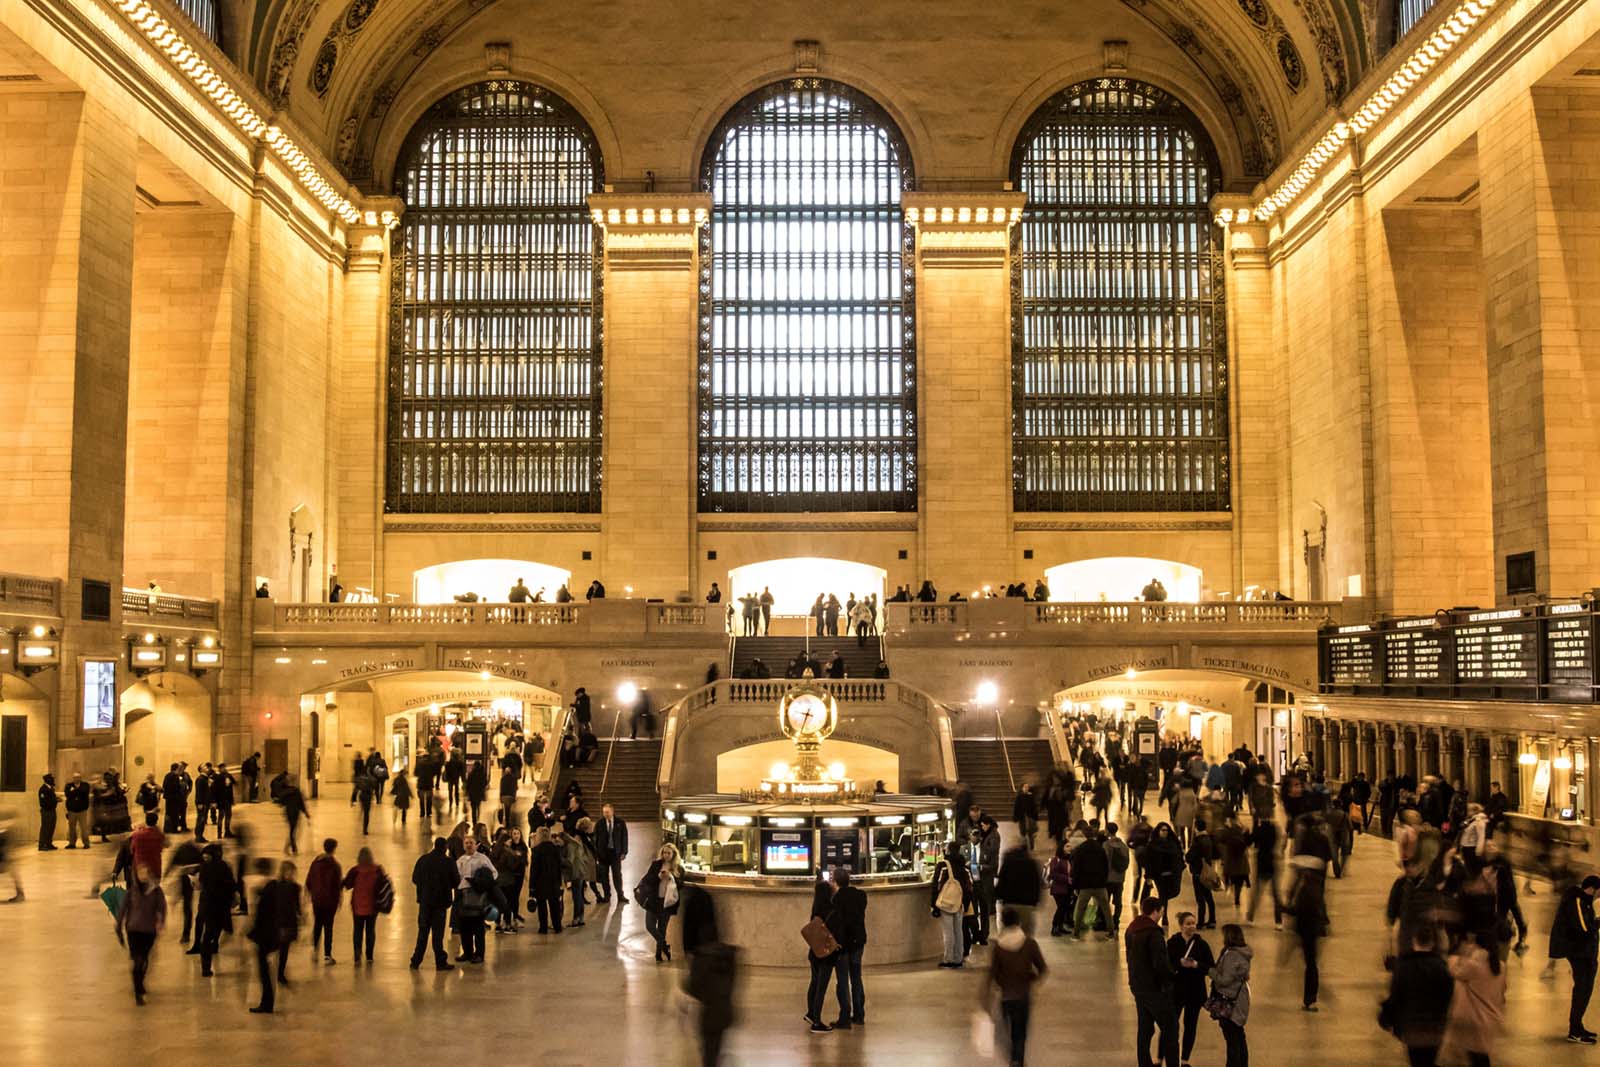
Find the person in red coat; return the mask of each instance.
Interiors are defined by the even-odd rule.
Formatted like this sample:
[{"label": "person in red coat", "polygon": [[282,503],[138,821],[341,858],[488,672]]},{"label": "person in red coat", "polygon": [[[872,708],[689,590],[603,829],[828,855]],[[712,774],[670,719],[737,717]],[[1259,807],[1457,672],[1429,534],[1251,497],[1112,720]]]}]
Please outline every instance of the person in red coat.
[{"label": "person in red coat", "polygon": [[373,961],[376,919],[379,912],[377,901],[377,890],[380,880],[384,875],[383,869],[375,863],[371,849],[364,847],[359,850],[357,864],[345,874],[342,885],[351,890],[351,903],[353,922],[353,959],[359,963],[363,955],[363,940],[365,941],[364,956],[368,964]]},{"label": "person in red coat", "polygon": [[323,962],[327,964],[337,963],[331,954],[333,922],[342,897],[342,870],[334,855],[337,847],[336,839],[328,838],[323,842],[324,852],[313,860],[307,872],[305,884],[306,891],[311,900],[314,923],[312,940],[313,958],[320,938],[323,948]]}]

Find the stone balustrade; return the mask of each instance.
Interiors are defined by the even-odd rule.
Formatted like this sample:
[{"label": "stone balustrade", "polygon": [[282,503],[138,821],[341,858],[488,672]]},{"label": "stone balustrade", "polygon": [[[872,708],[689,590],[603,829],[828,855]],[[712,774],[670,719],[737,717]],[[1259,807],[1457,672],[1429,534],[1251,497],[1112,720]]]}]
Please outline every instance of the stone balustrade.
[{"label": "stone balustrade", "polygon": [[966,630],[983,617],[982,626],[1010,623],[1020,627],[1157,625],[1161,626],[1313,629],[1339,619],[1342,603],[1318,601],[1105,602],[1035,602],[1012,598],[990,598],[982,600],[928,603],[891,603],[884,605],[890,631]]},{"label": "stone balustrade", "polygon": [[664,632],[694,633],[722,631],[721,615],[704,604],[657,603],[625,599],[584,602],[506,603],[490,602],[420,604],[399,602],[285,603],[262,600],[257,609],[256,630],[285,633],[308,632],[366,632],[396,629],[460,631],[478,629],[500,632],[561,630],[575,633]]},{"label": "stone balustrade", "polygon": [[122,592],[122,609],[124,619],[147,618],[155,622],[182,625],[190,623],[211,627],[217,624],[219,616],[219,602],[214,599],[197,598],[144,590],[124,588]]},{"label": "stone balustrade", "polygon": [[61,613],[61,584],[60,580],[0,572],[0,613],[20,615],[60,617]]}]

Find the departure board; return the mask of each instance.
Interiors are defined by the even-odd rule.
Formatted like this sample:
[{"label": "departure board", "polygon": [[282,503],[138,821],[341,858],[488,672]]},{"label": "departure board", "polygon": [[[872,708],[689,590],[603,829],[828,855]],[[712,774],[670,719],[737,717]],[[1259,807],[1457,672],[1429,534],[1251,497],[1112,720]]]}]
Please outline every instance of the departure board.
[{"label": "departure board", "polygon": [[1325,640],[1326,666],[1330,683],[1337,686],[1369,686],[1378,684],[1378,651],[1380,637],[1370,625],[1342,626]]},{"label": "departure board", "polygon": [[1463,617],[1454,632],[1456,681],[1459,686],[1506,687],[1537,687],[1539,671],[1538,640],[1538,619],[1528,616],[1521,608],[1500,611],[1476,612]]},{"label": "departure board", "polygon": [[1594,615],[1583,604],[1564,604],[1550,606],[1543,621],[1545,629],[1545,670],[1550,696],[1555,699],[1577,699],[1586,701],[1591,698],[1594,681]]},{"label": "departure board", "polygon": [[1450,632],[1439,626],[1432,616],[1394,620],[1383,633],[1384,661],[1384,677],[1386,684],[1401,686],[1425,686],[1446,684],[1450,681],[1451,649]]}]

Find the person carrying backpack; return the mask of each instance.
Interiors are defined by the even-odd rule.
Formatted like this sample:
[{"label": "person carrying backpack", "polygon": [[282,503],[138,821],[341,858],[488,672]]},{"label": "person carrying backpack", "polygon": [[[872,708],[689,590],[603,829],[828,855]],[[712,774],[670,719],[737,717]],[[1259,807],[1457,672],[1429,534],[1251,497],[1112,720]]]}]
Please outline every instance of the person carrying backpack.
[{"label": "person carrying backpack", "polygon": [[969,867],[958,843],[948,843],[944,854],[936,866],[932,885],[931,902],[932,915],[939,922],[943,943],[943,955],[939,965],[942,969],[963,967],[964,953],[962,922],[964,914],[971,909],[974,896]]}]

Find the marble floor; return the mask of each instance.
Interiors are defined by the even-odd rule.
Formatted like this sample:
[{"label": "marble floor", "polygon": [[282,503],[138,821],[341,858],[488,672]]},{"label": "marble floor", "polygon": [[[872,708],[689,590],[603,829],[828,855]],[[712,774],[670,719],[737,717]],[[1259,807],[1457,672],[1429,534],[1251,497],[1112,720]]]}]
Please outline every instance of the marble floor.
[{"label": "marble floor", "polygon": [[[336,967],[314,963],[306,940],[296,947],[276,1016],[252,1016],[254,969],[242,936],[227,942],[217,978],[203,979],[168,927],[153,964],[148,1007],[136,1008],[111,918],[87,890],[110,869],[114,846],[39,854],[27,845],[12,851],[27,901],[0,908],[0,1005],[0,1065],[28,1065],[82,1061],[175,1066],[408,1063],[430,1046],[457,1064],[697,1063],[681,990],[684,964],[656,965],[636,906],[591,912],[589,925],[558,936],[491,934],[487,964],[443,973],[405,966],[415,927],[408,872],[425,839],[419,827],[395,828],[388,807],[375,811],[371,835],[362,839],[356,812],[337,797],[313,803],[310,831],[302,830],[302,850],[331,834],[347,864],[365,842],[396,877],[400,898],[394,916],[379,919],[377,964],[351,965],[347,911],[340,912],[335,941]],[[1346,877],[1329,889],[1334,934],[1324,947],[1322,1012],[1299,1011],[1300,961],[1289,936],[1260,921],[1246,932],[1256,951],[1249,1036],[1254,1064],[1400,1064],[1401,1047],[1375,1025],[1376,1006],[1388,978],[1381,967],[1384,899],[1395,869],[1389,844],[1361,838]],[[971,1018],[983,1000],[983,968],[868,967],[867,1026],[848,1032],[811,1036],[800,1019],[807,975],[749,960],[738,995],[742,1021],[730,1035],[724,1062],[761,1065],[934,1064],[996,1062],[973,1048]],[[1131,1064],[1135,1019],[1117,944],[1046,939],[1043,948],[1051,970],[1035,1004],[1029,1063],[1071,1063],[1106,1057]],[[1563,965],[1554,979],[1541,979],[1552,898],[1547,887],[1525,902],[1534,950],[1511,962],[1507,1035],[1495,1063],[1549,1066],[1590,1062],[1595,1051],[1563,1042],[1569,982]],[[276,808],[265,804],[238,810],[274,844],[283,840]],[[1194,1064],[1222,1064],[1224,1047],[1215,1025],[1203,1022]],[[627,885],[638,880],[655,834],[637,826]],[[1221,922],[1234,918],[1231,904],[1221,905]],[[1600,1005],[1589,1022],[1600,1028]]]}]

